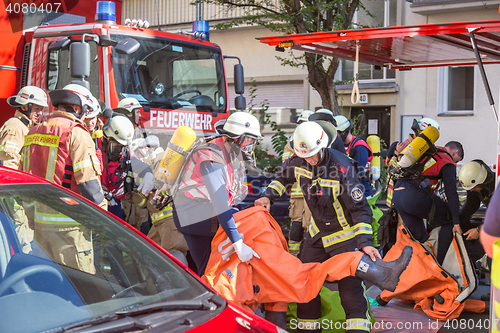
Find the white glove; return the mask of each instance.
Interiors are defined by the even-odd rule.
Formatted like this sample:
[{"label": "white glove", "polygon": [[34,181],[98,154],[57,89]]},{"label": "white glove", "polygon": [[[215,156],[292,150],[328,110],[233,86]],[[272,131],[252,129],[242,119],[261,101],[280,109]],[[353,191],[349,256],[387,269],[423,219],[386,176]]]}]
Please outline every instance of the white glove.
[{"label": "white glove", "polygon": [[260,256],[250,247],[245,244],[244,244],[242,239],[241,239],[234,243],[233,242],[233,247],[242,263],[248,261],[254,256],[260,259]]},{"label": "white glove", "polygon": [[149,172],[145,174],[137,190],[141,192],[144,195],[148,195],[150,191],[154,188],[154,177],[152,173],[150,172]]}]

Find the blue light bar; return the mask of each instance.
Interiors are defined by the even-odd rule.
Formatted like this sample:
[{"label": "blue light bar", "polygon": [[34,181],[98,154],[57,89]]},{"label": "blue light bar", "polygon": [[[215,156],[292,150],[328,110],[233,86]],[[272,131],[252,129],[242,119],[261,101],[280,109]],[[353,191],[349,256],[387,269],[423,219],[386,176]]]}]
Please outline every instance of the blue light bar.
[{"label": "blue light bar", "polygon": [[209,21],[197,20],[193,22],[193,26],[192,31],[194,33],[205,34],[206,38],[206,40],[209,40]]},{"label": "blue light bar", "polygon": [[96,21],[109,21],[116,22],[115,7],[115,3],[111,1],[98,1],[97,3],[96,16]]}]

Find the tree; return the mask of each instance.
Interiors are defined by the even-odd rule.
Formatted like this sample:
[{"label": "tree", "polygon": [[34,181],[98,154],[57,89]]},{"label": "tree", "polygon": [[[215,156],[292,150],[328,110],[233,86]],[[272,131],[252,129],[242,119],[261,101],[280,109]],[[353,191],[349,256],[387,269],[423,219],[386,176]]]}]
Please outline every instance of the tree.
[{"label": "tree", "polygon": [[[229,9],[243,8],[245,14],[238,18],[215,25],[215,29],[227,29],[244,24],[249,25],[257,25],[265,27],[272,31],[284,34],[316,32],[348,29],[352,27],[352,20],[357,7],[364,8],[359,0],[245,0],[198,0],[194,3],[210,3]],[[312,87],[317,90],[321,98],[323,107],[332,110],[338,115],[340,111],[335,90],[334,76],[339,66],[339,59],[306,52],[298,57],[290,49],[290,58],[277,57],[282,63],[293,67],[306,66],[308,71],[308,80]]]}]

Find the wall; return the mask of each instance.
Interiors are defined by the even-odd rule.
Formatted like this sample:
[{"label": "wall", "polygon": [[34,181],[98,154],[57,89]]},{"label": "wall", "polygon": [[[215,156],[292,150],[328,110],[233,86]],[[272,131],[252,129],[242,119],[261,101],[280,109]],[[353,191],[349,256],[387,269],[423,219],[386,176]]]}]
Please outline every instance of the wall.
[{"label": "wall", "polygon": [[[396,112],[401,115],[408,114],[420,114],[435,119],[440,124],[441,130],[440,137],[436,144],[442,145],[451,140],[460,141],[464,147],[465,154],[463,163],[474,159],[482,159],[489,164],[496,164],[496,147],[498,128],[492,109],[489,104],[480,73],[476,66],[474,81],[474,114],[470,116],[446,116],[438,115],[438,91],[439,85],[438,78],[439,68],[415,69],[408,71],[402,71],[397,74],[397,82],[400,88],[399,101]],[[409,2],[402,2],[400,25],[485,20],[499,20],[498,6],[481,10],[475,10],[446,12],[446,8],[424,15],[413,13]],[[494,99],[498,106],[500,99],[500,65],[486,65],[485,69]],[[394,129],[396,133],[400,133],[400,124],[396,122]]]}]

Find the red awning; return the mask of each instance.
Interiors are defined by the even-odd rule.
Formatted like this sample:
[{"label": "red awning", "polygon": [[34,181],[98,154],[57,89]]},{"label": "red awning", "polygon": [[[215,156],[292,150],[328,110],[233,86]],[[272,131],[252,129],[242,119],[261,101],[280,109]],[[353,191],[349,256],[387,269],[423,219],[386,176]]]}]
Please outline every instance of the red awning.
[{"label": "red awning", "polygon": [[283,42],[293,42],[292,49],[352,60],[355,60],[356,50],[356,40],[359,40],[359,62],[383,66],[395,69],[425,67],[477,65],[469,34],[469,29],[474,29],[475,38],[484,64],[500,63],[500,21],[478,21],[472,22],[448,23],[361,29],[262,37],[256,37],[261,42],[273,46],[278,46]]}]

